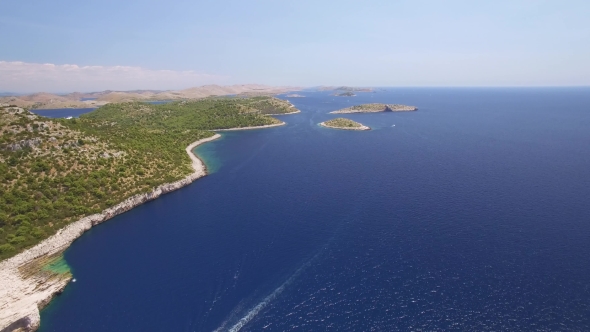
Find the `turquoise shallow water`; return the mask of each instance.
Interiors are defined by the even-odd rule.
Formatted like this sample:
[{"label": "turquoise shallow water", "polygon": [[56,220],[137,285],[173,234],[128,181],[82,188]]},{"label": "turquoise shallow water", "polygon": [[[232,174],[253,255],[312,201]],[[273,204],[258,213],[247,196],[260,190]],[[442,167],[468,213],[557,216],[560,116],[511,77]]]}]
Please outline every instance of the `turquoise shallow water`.
[{"label": "turquoise shallow water", "polygon": [[58,257],[58,258],[54,260],[49,262],[44,268],[45,270],[60,274],[70,272],[70,268],[67,263],[63,257]]},{"label": "turquoise shallow water", "polygon": [[[212,174],[218,171],[221,166],[221,161],[215,148],[215,145],[209,144],[204,144],[198,146],[193,150],[199,157],[204,163],[207,169],[208,174]],[[226,134],[221,137],[216,140],[218,141],[222,140],[226,138],[228,134]]]},{"label": "turquoise shallow water", "polygon": [[[152,201],[87,232],[64,255],[77,280],[42,313],[42,331],[280,331],[533,330],[590,330],[590,212],[587,208],[590,190],[590,89],[387,89],[350,98],[335,97],[323,92],[303,92],[308,97],[291,100],[303,113],[279,117],[289,124],[272,129],[225,133],[224,138],[196,149],[214,172],[187,187]],[[327,112],[364,101],[418,105],[420,111],[407,113],[353,114],[347,117],[374,128],[366,132],[341,131],[317,127],[317,123],[334,117]]]}]

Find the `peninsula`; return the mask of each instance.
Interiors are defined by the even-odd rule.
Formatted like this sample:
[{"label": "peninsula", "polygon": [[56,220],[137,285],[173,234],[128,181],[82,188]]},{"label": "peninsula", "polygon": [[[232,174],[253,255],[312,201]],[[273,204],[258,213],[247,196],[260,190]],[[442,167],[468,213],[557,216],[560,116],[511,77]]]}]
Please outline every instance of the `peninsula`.
[{"label": "peninsula", "polygon": [[191,151],[197,146],[221,136],[212,130],[265,128],[283,125],[281,121],[266,114],[287,114],[299,111],[288,102],[270,97],[241,98],[233,97],[220,97],[156,105],[138,102],[124,103],[110,103],[77,119],[51,119],[35,115],[22,107],[0,106],[0,259],[4,259],[0,264],[0,331],[32,331],[39,327],[39,310],[67,285],[72,276],[62,257],[63,251],[89,228],[161,195],[185,186],[206,174],[205,166]]},{"label": "peninsula", "polygon": [[370,128],[352,120],[344,118],[337,118],[335,119],[334,119],[319,123],[319,125],[324,127],[336,129],[351,130],[370,130]]},{"label": "peninsula", "polygon": [[329,113],[336,114],[361,113],[387,112],[417,111],[417,107],[398,104],[386,104],[374,103],[365,104],[357,105],[350,107],[331,112]]}]

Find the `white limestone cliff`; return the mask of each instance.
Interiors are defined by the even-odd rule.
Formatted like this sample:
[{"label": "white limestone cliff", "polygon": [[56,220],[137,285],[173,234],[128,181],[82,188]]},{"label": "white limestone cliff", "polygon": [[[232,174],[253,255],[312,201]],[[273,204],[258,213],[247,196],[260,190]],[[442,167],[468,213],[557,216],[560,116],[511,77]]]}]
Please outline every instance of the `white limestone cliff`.
[{"label": "white limestone cliff", "polygon": [[88,216],[70,224],[37,245],[15,256],[0,262],[0,332],[25,331],[34,331],[40,327],[40,315],[39,310],[48,304],[55,295],[61,293],[70,280],[72,276],[60,277],[46,273],[24,275],[18,268],[31,261],[63,252],[68,246],[90,228],[115,216],[172,191],[179,189],[206,175],[206,168],[203,162],[191,152],[198,145],[220,138],[219,133],[213,136],[199,140],[188,146],[186,150],[192,161],[193,173],[178,181],[161,185],[148,193],[135,195],[101,213]]}]

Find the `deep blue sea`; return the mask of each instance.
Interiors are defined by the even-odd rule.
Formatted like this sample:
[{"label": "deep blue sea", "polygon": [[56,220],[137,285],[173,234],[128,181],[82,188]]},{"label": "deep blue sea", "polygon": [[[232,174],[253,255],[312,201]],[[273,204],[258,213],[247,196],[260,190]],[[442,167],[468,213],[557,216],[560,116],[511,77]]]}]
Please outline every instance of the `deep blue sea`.
[{"label": "deep blue sea", "polygon": [[[279,117],[288,125],[270,129],[224,133],[222,139],[197,148],[212,173],[182,189],[148,203],[88,231],[66,251],[65,257],[76,279],[42,314],[42,332],[145,331],[478,331],[523,331],[590,330],[590,88],[441,89],[384,89],[351,97],[332,97],[329,92],[302,92],[307,97],[289,99],[303,112]],[[346,115],[374,129],[366,132],[342,131],[318,127],[319,122],[336,117],[327,112],[365,102],[400,103],[419,106],[418,112]]]}]

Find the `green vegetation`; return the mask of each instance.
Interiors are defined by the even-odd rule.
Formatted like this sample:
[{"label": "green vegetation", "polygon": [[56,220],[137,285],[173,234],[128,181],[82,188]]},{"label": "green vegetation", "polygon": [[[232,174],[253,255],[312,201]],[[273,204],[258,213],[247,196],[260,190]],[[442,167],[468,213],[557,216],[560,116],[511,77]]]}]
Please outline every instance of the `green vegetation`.
[{"label": "green vegetation", "polygon": [[329,120],[322,123],[324,126],[331,127],[346,129],[361,129],[368,128],[357,122],[344,118],[338,118],[330,120]]},{"label": "green vegetation", "polygon": [[259,112],[262,114],[283,114],[292,112],[297,111],[289,102],[276,98],[272,97],[251,97],[253,98],[244,99],[242,102],[250,111]]},{"label": "green vegetation", "polygon": [[366,110],[385,111],[387,108],[387,104],[371,103],[369,104],[356,105],[349,108],[352,110]]},{"label": "green vegetation", "polygon": [[209,130],[274,124],[281,122],[264,114],[288,113],[294,110],[288,102],[268,97],[250,98],[208,98],[196,101],[183,101],[159,105],[140,103],[108,104],[77,119],[51,119],[40,117],[19,108],[0,108],[0,259],[7,258],[41,241],[69,223],[87,215],[99,212],[133,195],[148,192],[158,185],[178,180],[193,172],[190,161],[184,150],[191,142],[214,135]]}]

